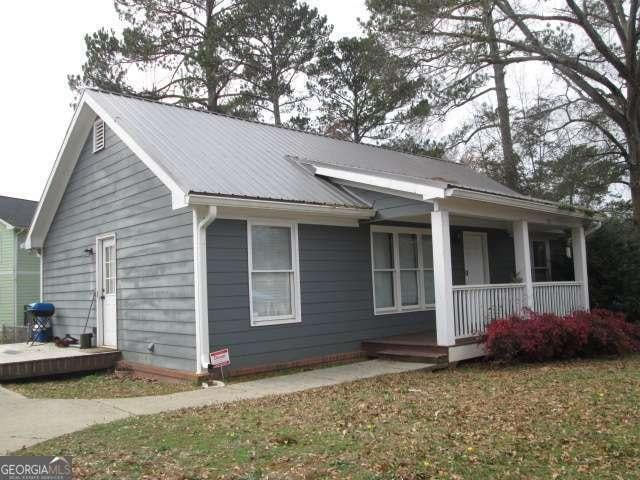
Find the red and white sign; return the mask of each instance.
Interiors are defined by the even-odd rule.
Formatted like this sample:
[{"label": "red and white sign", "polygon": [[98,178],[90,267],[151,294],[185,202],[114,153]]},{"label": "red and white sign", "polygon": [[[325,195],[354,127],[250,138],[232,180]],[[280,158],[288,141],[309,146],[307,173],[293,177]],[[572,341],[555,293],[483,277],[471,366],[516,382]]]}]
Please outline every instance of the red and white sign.
[{"label": "red and white sign", "polygon": [[216,351],[210,353],[210,358],[211,364],[213,368],[220,368],[226,366],[230,364],[229,348],[226,348]]}]

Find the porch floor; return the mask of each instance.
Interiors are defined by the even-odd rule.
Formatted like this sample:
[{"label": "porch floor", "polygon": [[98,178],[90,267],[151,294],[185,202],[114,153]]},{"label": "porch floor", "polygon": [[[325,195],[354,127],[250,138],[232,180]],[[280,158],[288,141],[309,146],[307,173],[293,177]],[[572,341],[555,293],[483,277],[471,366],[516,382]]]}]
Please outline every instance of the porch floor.
[{"label": "porch floor", "polygon": [[[398,335],[363,341],[362,347],[366,354],[371,357],[390,358],[409,361],[428,361],[434,363],[445,364],[449,362],[449,351],[453,347],[439,346],[434,332],[428,331],[411,334]],[[470,337],[457,340],[455,346],[467,345],[480,343],[479,337]]]},{"label": "porch floor", "polygon": [[0,381],[87,371],[92,371],[112,368],[120,358],[120,352],[116,350],[105,348],[80,349],[76,347],[59,348],[52,343],[38,344],[15,343],[0,345]]}]

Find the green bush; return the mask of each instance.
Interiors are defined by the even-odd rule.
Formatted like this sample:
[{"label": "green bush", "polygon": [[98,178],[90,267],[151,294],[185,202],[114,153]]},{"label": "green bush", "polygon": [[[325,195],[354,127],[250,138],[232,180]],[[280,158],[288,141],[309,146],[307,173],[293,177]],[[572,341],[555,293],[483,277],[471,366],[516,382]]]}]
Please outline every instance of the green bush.
[{"label": "green bush", "polygon": [[640,321],[640,227],[634,225],[630,218],[618,217],[606,221],[602,227],[587,238],[589,281],[591,303],[593,307],[610,309],[616,311],[623,311],[629,320],[636,322]]}]

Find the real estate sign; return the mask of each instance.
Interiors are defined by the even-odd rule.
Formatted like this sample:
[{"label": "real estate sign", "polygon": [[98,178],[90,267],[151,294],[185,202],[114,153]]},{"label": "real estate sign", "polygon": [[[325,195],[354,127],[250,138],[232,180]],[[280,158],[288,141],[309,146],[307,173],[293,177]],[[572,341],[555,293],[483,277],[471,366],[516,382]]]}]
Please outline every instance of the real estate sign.
[{"label": "real estate sign", "polygon": [[225,348],[210,353],[210,362],[213,368],[220,368],[226,366],[230,364],[229,348]]}]

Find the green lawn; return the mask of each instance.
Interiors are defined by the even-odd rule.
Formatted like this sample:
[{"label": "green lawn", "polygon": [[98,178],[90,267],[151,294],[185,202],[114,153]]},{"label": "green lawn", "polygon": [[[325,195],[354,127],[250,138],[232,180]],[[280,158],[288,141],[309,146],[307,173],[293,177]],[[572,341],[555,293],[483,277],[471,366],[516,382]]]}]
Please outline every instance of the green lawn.
[{"label": "green lawn", "polygon": [[106,398],[117,398],[156,395],[161,395],[183,391],[192,390],[199,387],[194,383],[167,383],[141,378],[135,378],[121,373],[99,372],[97,373],[70,375],[59,377],[48,377],[3,383],[1,385],[30,398],[81,398],[85,399]]},{"label": "green lawn", "polygon": [[640,355],[620,360],[598,360],[503,368],[473,365],[433,373],[421,372],[394,375],[290,395],[227,405],[130,419],[96,427],[41,444],[19,453],[73,455],[79,478],[191,478],[268,479],[299,478],[409,479],[572,478],[626,479],[640,477]]}]

